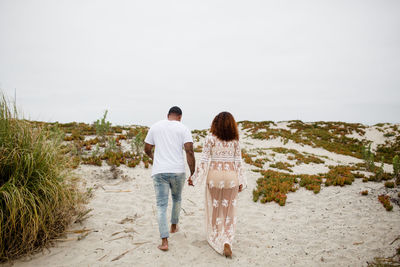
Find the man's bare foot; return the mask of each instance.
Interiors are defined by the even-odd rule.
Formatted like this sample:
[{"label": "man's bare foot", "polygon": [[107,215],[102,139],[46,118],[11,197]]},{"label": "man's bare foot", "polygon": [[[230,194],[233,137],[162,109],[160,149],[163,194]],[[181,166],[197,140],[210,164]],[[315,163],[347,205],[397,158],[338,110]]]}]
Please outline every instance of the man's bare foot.
[{"label": "man's bare foot", "polygon": [[177,224],[171,224],[170,233],[175,233],[179,231],[179,228]]},{"label": "man's bare foot", "polygon": [[231,248],[229,244],[224,244],[224,255],[228,258],[232,258],[232,252]]},{"label": "man's bare foot", "polygon": [[163,251],[168,251],[168,239],[166,238],[162,238],[162,244],[158,246],[158,250],[159,249]]}]

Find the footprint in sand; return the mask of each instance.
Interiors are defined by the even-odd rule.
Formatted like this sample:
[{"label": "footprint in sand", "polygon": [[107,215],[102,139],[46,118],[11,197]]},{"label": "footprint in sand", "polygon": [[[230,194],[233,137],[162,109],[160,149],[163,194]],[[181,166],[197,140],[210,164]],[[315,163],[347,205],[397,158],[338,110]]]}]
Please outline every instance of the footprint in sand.
[{"label": "footprint in sand", "polygon": [[196,240],[194,241],[190,244],[196,247],[200,248],[207,245],[207,241],[205,240]]}]

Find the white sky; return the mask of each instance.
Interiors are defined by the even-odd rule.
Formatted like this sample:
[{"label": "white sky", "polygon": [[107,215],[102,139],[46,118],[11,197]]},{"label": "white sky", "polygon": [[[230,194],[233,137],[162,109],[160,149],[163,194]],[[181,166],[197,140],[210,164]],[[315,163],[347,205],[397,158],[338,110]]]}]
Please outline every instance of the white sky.
[{"label": "white sky", "polygon": [[226,110],[231,112],[237,120],[283,120],[300,119],[304,121],[332,120],[373,124],[379,122],[400,122],[400,1],[396,0],[306,0],[245,0],[158,1],[84,0],[0,0],[0,89],[12,98],[16,87],[18,105],[29,119],[60,122],[77,121],[92,122],[100,117],[105,109],[109,110],[109,120],[114,124],[136,124],[149,125],[165,117],[170,106],[179,105],[184,111],[183,122],[191,128],[208,128],[216,113]]}]

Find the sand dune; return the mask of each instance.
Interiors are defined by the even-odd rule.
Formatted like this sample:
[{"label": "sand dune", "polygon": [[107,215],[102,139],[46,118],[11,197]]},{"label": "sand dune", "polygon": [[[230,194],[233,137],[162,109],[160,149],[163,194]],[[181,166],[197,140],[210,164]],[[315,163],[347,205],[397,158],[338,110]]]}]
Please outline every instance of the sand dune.
[{"label": "sand dune", "polygon": [[[183,266],[364,266],[376,256],[392,256],[398,243],[390,244],[400,233],[400,208],[395,204],[392,212],[387,212],[377,200],[377,196],[387,191],[382,183],[363,183],[358,178],[351,186],[339,187],[323,187],[319,195],[301,188],[294,193],[289,193],[285,207],[273,203],[255,203],[252,199],[252,190],[261,174],[250,171],[255,167],[246,164],[249,187],[239,195],[237,232],[233,250],[233,259],[226,259],[215,252],[207,243],[204,236],[204,189],[200,187],[185,187],[183,194],[183,201],[180,226],[180,231],[170,237],[170,252],[161,252],[156,247],[160,241],[156,217],[155,195],[149,169],[143,167],[129,168],[123,165],[119,167],[121,174],[117,179],[113,179],[108,166],[96,167],[82,164],[76,171],[82,178],[82,188],[92,188],[93,196],[88,205],[91,210],[88,218],[82,222],[72,225],[70,231],[84,229],[89,230],[87,236],[77,233],[68,233],[63,241],[57,242],[54,247],[32,256],[14,262],[13,266],[173,266],[179,264]],[[246,138],[242,130],[241,137],[242,146],[247,149],[279,147],[293,148],[300,151],[327,157],[325,164],[302,164],[292,169],[294,173],[315,173],[326,171],[328,165],[359,163],[360,159],[333,153],[323,149],[300,145],[290,141],[285,144],[279,139],[265,141]],[[371,133],[374,142],[383,142],[380,135]],[[369,196],[361,196],[360,191],[369,189]],[[391,171],[391,165],[385,165],[386,171]],[[201,155],[196,153],[197,158]]]}]

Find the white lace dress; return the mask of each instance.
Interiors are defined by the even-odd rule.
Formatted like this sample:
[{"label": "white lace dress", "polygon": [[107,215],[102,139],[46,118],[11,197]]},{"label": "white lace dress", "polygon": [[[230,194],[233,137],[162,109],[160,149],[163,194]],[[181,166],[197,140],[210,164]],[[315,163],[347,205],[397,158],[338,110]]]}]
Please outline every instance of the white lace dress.
[{"label": "white lace dress", "polygon": [[207,241],[218,253],[223,254],[224,244],[228,244],[232,247],[237,219],[235,212],[239,185],[243,185],[243,188],[247,186],[247,181],[243,173],[241,151],[238,140],[228,141],[222,141],[210,133],[206,138],[204,143],[202,155],[195,172],[192,178],[194,185],[199,184],[206,180],[205,212]]}]

